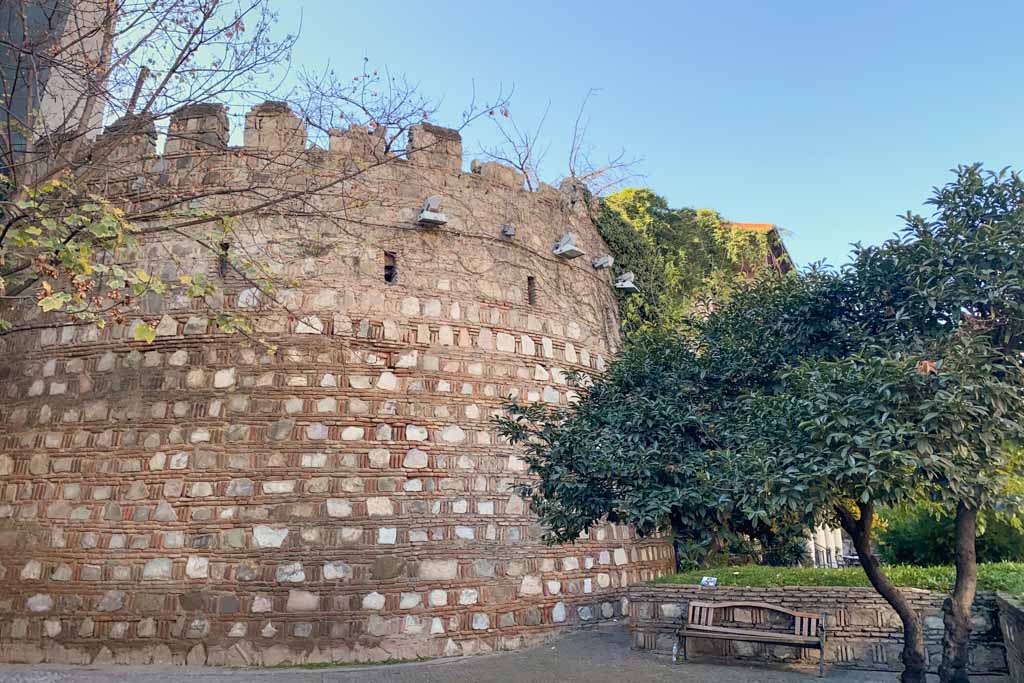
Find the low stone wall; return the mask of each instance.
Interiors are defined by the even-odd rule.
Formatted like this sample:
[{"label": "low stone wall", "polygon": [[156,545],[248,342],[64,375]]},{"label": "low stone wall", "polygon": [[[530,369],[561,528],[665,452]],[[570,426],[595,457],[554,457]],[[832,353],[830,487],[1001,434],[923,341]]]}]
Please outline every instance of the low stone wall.
[{"label": "low stone wall", "polygon": [[1001,594],[996,597],[1000,628],[1006,651],[1006,658],[1012,683],[1024,683],[1024,604],[1017,598]]},{"label": "low stone wall", "polygon": [[[847,668],[901,671],[902,628],[898,616],[873,589],[820,587],[750,588],[730,587],[706,588],[693,585],[638,585],[629,589],[631,638],[634,648],[671,654],[677,628],[690,600],[715,601],[756,601],[779,605],[796,610],[827,614],[826,661],[831,665]],[[980,592],[975,603],[970,669],[977,674],[998,675],[1007,673],[1007,657],[1000,631],[996,595],[990,592]],[[817,664],[818,651],[733,641],[698,640],[688,642],[689,652],[724,657]],[[904,589],[913,604],[924,616],[926,651],[929,669],[935,670],[941,660],[942,623],[941,610],[943,595],[924,590]],[[740,628],[764,620],[761,610],[735,611],[726,617]],[[1016,657],[1024,644],[1024,613],[1018,610],[1014,616],[1017,636]]]}]

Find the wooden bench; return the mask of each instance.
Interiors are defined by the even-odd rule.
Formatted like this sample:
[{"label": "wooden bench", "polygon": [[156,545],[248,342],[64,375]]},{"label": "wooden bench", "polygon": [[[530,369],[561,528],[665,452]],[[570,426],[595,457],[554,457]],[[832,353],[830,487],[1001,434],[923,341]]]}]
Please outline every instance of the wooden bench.
[{"label": "wooden bench", "polygon": [[[819,677],[824,677],[824,651],[826,639],[826,613],[816,614],[795,611],[776,605],[759,602],[710,602],[690,601],[685,619],[675,633],[677,640],[673,650],[673,662],[678,662],[677,656],[681,647],[684,661],[687,659],[687,638],[700,638],[742,641],[774,645],[782,645],[819,650]],[[793,616],[794,624],[792,633],[720,626],[715,625],[715,616],[734,608],[758,609]]]}]

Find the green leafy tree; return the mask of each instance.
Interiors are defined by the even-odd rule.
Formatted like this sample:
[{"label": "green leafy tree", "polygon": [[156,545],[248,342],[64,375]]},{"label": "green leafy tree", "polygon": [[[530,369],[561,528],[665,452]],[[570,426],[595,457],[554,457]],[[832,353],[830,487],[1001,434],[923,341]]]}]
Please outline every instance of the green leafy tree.
[{"label": "green leafy tree", "polygon": [[[512,442],[524,446],[530,471],[538,477],[522,485],[553,542],[569,541],[602,519],[632,524],[642,535],[670,529],[683,562],[705,563],[730,548],[755,538],[775,555],[792,556],[792,544],[783,540],[801,536],[808,520],[800,507],[771,517],[749,482],[764,482],[771,477],[761,462],[731,447],[729,422],[745,392],[774,385],[776,373],[800,354],[832,354],[843,345],[833,338],[838,330],[815,324],[814,317],[824,315],[841,282],[833,275],[816,272],[804,278],[765,278],[759,286],[745,285],[735,294],[734,303],[708,318],[696,320],[686,334],[664,327],[636,335],[602,377],[579,378],[579,402],[563,408],[508,403],[506,414],[498,419],[499,431]],[[772,303],[777,299],[801,301],[804,308],[787,311]]]},{"label": "green leafy tree", "polygon": [[[994,375],[978,378],[977,392],[993,397],[992,414],[997,414],[1012,397],[998,395],[998,383],[1018,383],[1020,354],[1024,344],[1024,183],[1015,171],[988,172],[977,164],[956,169],[956,180],[936,190],[929,202],[936,210],[931,218],[908,215],[906,228],[899,236],[876,248],[857,249],[853,266],[862,276],[863,299],[876,302],[884,320],[883,334],[912,348],[931,343],[941,351],[967,342],[992,364]],[[970,611],[976,589],[977,563],[975,543],[979,512],[999,505],[1006,490],[1007,469],[1019,467],[1010,445],[1019,437],[1015,414],[999,429],[996,425],[976,441],[952,440],[959,469],[952,470],[939,496],[955,517],[957,579],[952,594],[943,607],[946,630],[940,676],[945,681],[966,681],[967,650],[971,628]]]},{"label": "green leafy tree", "polygon": [[[836,310],[835,323],[845,328],[851,351],[834,359],[802,360],[791,373],[783,373],[784,388],[758,400],[751,409],[746,448],[761,444],[753,457],[787,455],[772,493],[789,490],[802,494],[831,491],[831,508],[856,544],[867,574],[902,617],[907,638],[905,680],[923,680],[923,650],[915,617],[884,577],[870,544],[877,507],[922,500],[953,517],[957,579],[944,607],[945,634],[940,675],[943,681],[964,681],[977,573],[976,538],[979,513],[1003,508],[1021,464],[1013,446],[1020,442],[1021,394],[1022,267],[1024,263],[1024,233],[1021,210],[1024,186],[1015,172],[988,173],[976,165],[958,168],[956,181],[936,190],[930,202],[936,209],[930,220],[908,214],[904,231],[878,247],[856,247],[852,265],[843,274],[848,287]],[[766,429],[764,423],[776,418],[789,428]],[[810,476],[799,490],[793,488],[800,475]]]},{"label": "green leafy tree", "polygon": [[717,447],[716,425],[721,397],[709,393],[703,363],[687,340],[661,332],[643,335],[624,351],[605,376],[590,383],[576,376],[579,404],[563,408],[549,408],[539,403],[528,405],[508,404],[506,415],[498,418],[500,432],[513,443],[525,445],[525,460],[536,477],[520,486],[543,523],[549,542],[570,542],[601,520],[632,525],[642,536],[672,529],[682,563],[699,562],[753,537],[774,532],[771,519],[748,515],[739,505],[743,482],[765,476],[764,472],[746,470],[760,463]]},{"label": "green leafy tree", "polygon": [[997,489],[1009,463],[1004,443],[1019,431],[1016,420],[1023,409],[1019,363],[979,347],[979,340],[969,338],[947,350],[940,361],[932,361],[934,354],[923,356],[870,348],[838,360],[805,362],[783,376],[784,385],[778,393],[752,395],[734,426],[736,442],[744,441],[748,455],[771,464],[771,489],[762,492],[768,510],[790,509],[794,495],[810,510],[831,510],[851,538],[871,583],[900,616],[905,632],[904,681],[924,681],[923,629],[917,612],[886,576],[873,546],[877,509],[925,499],[956,509],[965,506],[965,489],[972,490],[984,480]]}]

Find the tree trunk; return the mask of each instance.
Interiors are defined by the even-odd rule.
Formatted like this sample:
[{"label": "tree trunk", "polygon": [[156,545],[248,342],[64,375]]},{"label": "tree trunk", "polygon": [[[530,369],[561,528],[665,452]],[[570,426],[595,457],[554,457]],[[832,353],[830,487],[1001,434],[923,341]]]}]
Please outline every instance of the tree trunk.
[{"label": "tree trunk", "polygon": [[900,679],[901,683],[926,683],[925,653],[923,627],[920,617],[905,597],[881,569],[881,565],[871,546],[871,538],[873,523],[873,505],[859,504],[860,518],[856,520],[849,511],[839,505],[835,508],[844,529],[851,536],[861,564],[873,587],[888,603],[901,619],[904,637],[904,645],[901,657],[904,667]]},{"label": "tree trunk", "polygon": [[969,679],[967,670],[969,643],[972,628],[971,613],[977,587],[977,559],[976,554],[977,510],[960,502],[957,510],[955,527],[956,559],[956,577],[952,594],[944,600],[943,611],[944,632],[942,661],[939,669],[940,681],[944,683],[967,683]]}]

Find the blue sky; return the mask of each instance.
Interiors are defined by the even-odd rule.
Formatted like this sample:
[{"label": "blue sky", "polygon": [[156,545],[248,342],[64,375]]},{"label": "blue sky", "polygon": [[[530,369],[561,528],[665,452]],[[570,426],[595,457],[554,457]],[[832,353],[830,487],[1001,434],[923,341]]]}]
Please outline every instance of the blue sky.
[{"label": "blue sky", "polygon": [[[735,221],[775,223],[788,231],[786,242],[799,266],[824,258],[834,264],[845,263],[850,241],[879,242],[901,226],[898,215],[921,208],[932,187],[947,181],[955,164],[980,161],[989,166],[1023,165],[1024,157],[1024,41],[1020,40],[1024,2],[668,2],[469,2],[395,0],[382,5],[335,0],[282,0],[279,7],[282,30],[302,29],[294,63],[316,68],[330,61],[339,72],[358,73],[363,57],[404,75],[443,102],[435,123],[456,123],[473,90],[486,94],[515,85],[512,115],[526,126],[537,120],[551,102],[544,136],[550,146],[541,175],[550,183],[565,173],[573,119],[588,88],[601,91],[589,104],[589,138],[599,160],[622,149],[640,160],[641,181],[678,206],[711,207]],[[463,133],[467,152],[492,139],[486,120]]]}]

